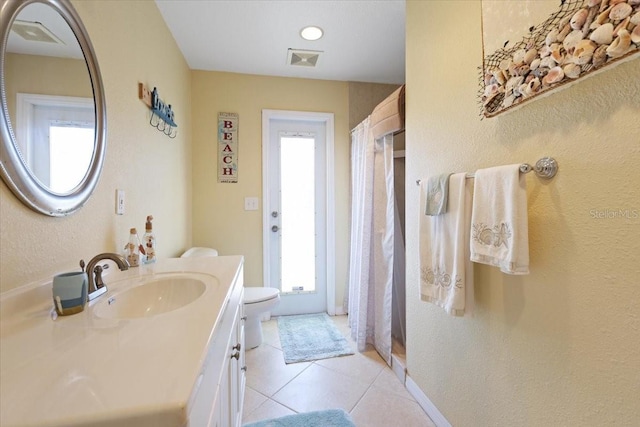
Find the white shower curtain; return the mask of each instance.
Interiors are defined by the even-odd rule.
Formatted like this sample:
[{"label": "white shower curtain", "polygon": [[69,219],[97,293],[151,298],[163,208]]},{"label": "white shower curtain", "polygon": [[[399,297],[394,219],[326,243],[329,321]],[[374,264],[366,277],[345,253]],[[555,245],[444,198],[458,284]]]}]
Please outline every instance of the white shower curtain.
[{"label": "white shower curtain", "polygon": [[367,343],[373,344],[376,349],[387,363],[391,363],[391,331],[394,237],[393,139],[392,134],[374,140],[370,127],[369,117],[352,131],[352,201],[348,309],[349,321],[352,337],[356,342],[359,351],[364,351]]}]

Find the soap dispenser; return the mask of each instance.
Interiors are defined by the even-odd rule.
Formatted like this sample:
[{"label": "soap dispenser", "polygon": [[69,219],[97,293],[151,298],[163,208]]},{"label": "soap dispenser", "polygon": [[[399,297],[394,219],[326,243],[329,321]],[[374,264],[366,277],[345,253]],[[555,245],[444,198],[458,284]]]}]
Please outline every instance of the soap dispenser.
[{"label": "soap dispenser", "polygon": [[153,216],[150,215],[146,217],[145,234],[143,235],[144,249],[146,255],[143,256],[143,263],[148,264],[156,262],[156,241],[155,236],[153,232],[152,224]]}]

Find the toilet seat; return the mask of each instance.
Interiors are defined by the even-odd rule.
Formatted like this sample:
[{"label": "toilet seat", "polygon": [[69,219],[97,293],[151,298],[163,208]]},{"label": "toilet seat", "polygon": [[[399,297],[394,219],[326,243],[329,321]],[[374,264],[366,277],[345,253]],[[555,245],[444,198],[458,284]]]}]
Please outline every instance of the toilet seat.
[{"label": "toilet seat", "polygon": [[182,254],[181,257],[197,257],[214,256],[218,256],[218,252],[216,249],[201,247],[192,247]]},{"label": "toilet seat", "polygon": [[279,290],[275,288],[265,287],[245,287],[244,292],[244,304],[254,304],[263,302],[271,300],[277,298],[279,295]]}]

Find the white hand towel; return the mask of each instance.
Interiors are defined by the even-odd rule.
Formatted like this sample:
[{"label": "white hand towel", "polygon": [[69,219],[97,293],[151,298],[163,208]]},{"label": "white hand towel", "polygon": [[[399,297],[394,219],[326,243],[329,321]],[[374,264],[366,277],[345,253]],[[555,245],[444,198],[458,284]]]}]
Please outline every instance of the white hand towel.
[{"label": "white hand towel", "polygon": [[465,172],[452,175],[449,179],[448,209],[446,213],[436,216],[425,216],[426,201],[428,197],[427,184],[421,183],[420,238],[420,267],[421,281],[420,292],[421,300],[434,303],[452,315],[461,316],[472,311],[473,305],[473,266],[470,260],[469,248],[471,209],[471,183],[467,185]]},{"label": "white hand towel", "polygon": [[499,267],[503,273],[518,275],[529,274],[528,223],[526,182],[525,175],[520,173],[518,164],[478,170],[475,174],[474,194],[472,220],[472,234],[470,244],[472,261]]}]

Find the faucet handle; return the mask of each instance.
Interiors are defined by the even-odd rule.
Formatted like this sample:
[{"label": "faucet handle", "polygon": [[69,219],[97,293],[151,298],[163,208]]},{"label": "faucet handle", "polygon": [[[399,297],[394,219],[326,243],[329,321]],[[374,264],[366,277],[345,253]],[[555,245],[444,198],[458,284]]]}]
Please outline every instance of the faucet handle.
[{"label": "faucet handle", "polygon": [[107,264],[103,264],[102,266],[98,265],[95,266],[93,272],[94,270],[94,273],[98,271],[98,267],[100,270],[100,272],[109,268],[109,265]]},{"label": "faucet handle", "polygon": [[120,270],[126,270],[130,267],[125,258],[121,255],[113,253],[101,253],[101,254],[94,256],[87,265],[87,272],[89,277],[88,298],[90,301],[107,292],[107,289],[103,281],[102,276],[103,270],[109,268],[109,264],[99,265],[100,262],[104,260],[114,261]]},{"label": "faucet handle", "polygon": [[101,275],[102,275],[103,270],[107,269],[110,267],[106,264],[102,265],[104,266],[97,265],[94,269],[95,279],[95,289],[99,289],[105,286]]}]

